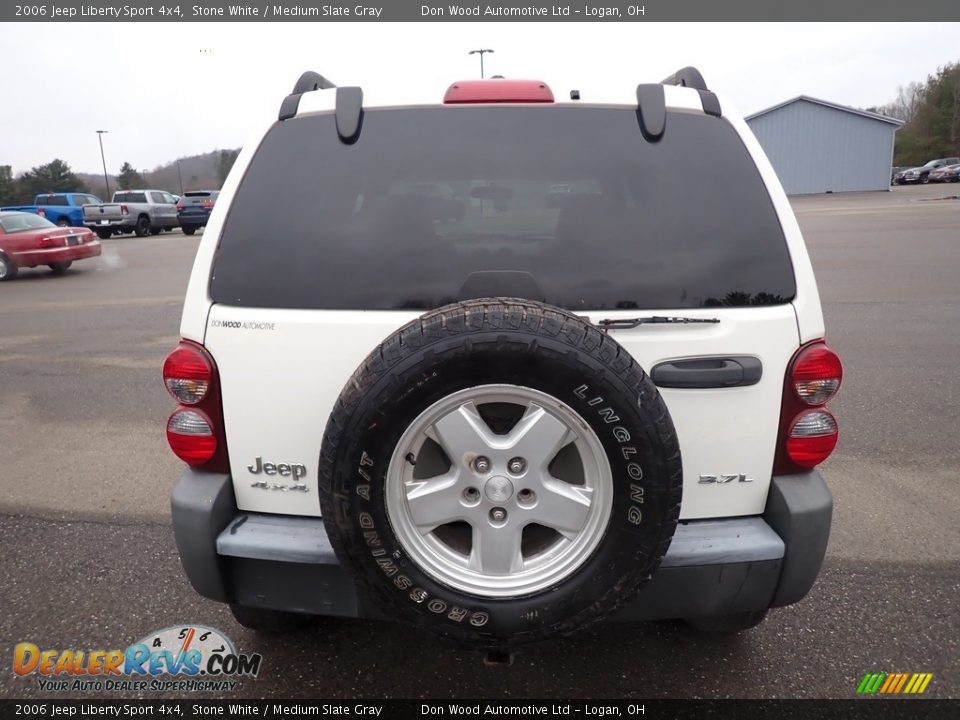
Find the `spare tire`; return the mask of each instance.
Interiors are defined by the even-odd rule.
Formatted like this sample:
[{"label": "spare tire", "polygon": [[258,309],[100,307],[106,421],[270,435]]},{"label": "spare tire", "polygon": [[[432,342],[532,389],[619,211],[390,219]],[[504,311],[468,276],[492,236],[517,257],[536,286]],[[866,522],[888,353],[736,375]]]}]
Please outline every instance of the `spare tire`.
[{"label": "spare tire", "polygon": [[677,524],[682,490],[682,468],[678,441],[669,413],[654,385],[623,347],[584,320],[556,307],[515,299],[483,299],[454,304],[432,311],[398,330],[368,356],[343,388],[326,426],[319,468],[320,500],[325,526],[338,557],[388,615],[413,621],[437,633],[475,646],[501,648],[568,634],[612,615],[646,583],[666,552]]}]

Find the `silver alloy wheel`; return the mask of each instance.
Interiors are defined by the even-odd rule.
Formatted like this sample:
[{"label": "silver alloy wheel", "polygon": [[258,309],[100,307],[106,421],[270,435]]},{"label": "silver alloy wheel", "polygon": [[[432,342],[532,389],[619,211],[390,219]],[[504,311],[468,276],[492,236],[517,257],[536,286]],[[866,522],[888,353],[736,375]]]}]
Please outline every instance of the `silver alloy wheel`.
[{"label": "silver alloy wheel", "polygon": [[5,279],[9,271],[9,267],[6,258],[2,255],[0,255],[0,280]]},{"label": "silver alloy wheel", "polygon": [[597,435],[573,409],[552,396],[527,387],[501,384],[473,387],[449,395],[422,412],[405,431],[393,453],[386,475],[386,509],[394,532],[410,559],[438,582],[475,596],[506,598],[534,593],[558,584],[576,571],[591,555],[605,534],[612,508],[613,486],[609,462]]}]

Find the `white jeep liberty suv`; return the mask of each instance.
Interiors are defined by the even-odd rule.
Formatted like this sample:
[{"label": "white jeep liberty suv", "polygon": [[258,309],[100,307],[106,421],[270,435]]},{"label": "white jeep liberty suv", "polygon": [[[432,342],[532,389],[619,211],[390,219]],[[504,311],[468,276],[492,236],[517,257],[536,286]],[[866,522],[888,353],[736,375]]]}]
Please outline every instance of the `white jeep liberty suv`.
[{"label": "white jeep liberty suv", "polygon": [[184,570],[200,595],[230,604],[239,623],[258,629],[278,628],[310,615],[403,619],[476,648],[503,649],[570,633],[599,621],[682,618],[703,629],[736,631],[757,625],[769,609],[800,601],[816,581],[828,541],[833,499],[816,468],[835,448],[838,424],[825,405],[840,388],[842,364],[826,344],[817,286],[798,225],[773,170],[742,118],[707,88],[698,71],[685,68],[661,83],[643,84],[610,98],[573,91],[561,100],[542,82],[501,79],[457,82],[441,95],[398,101],[305,73],[282,104],[279,118],[241,151],[199,245],[182,315],[181,342],[164,363],[164,383],[178,403],[166,426],[170,447],[188,466],[172,492],[173,527]]}]

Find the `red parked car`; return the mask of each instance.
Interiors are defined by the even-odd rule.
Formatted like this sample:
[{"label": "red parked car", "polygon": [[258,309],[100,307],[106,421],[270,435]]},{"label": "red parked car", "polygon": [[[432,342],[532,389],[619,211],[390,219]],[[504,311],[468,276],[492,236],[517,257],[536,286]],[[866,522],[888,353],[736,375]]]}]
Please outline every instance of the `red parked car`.
[{"label": "red parked car", "polygon": [[92,231],[78,227],[59,227],[46,219],[31,213],[7,211],[0,213],[0,281],[9,280],[16,277],[20,269],[47,265],[56,274],[64,274],[73,261],[101,255],[101,245]]}]

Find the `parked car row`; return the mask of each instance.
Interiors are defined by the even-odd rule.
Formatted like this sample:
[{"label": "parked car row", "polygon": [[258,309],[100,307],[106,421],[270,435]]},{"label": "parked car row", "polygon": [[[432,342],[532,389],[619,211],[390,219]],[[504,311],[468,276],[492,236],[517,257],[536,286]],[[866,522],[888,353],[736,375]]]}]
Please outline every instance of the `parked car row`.
[{"label": "parked car row", "polygon": [[937,177],[932,176],[934,172],[949,167],[960,165],[960,157],[950,157],[931,160],[922,166],[918,167],[904,168],[894,173],[891,181],[892,185],[909,184],[925,184],[929,182],[938,182],[949,181],[956,177],[955,170],[953,176],[946,179],[944,173],[938,173]]},{"label": "parked car row", "polygon": [[103,203],[96,196],[85,193],[46,193],[35,196],[33,205],[0,208],[0,281],[14,279],[22,268],[47,266],[56,274],[64,274],[74,261],[100,255],[101,247],[97,237],[107,239],[116,234],[131,232],[140,237],[181,227],[184,234],[191,235],[206,225],[219,193],[215,190],[190,191],[179,197],[162,190],[122,190],[114,193],[111,203]]},{"label": "parked car row", "polygon": [[83,225],[92,229],[104,240],[117,233],[133,233],[137,236],[157,235],[166,230],[182,227],[185,234],[191,235],[199,228],[205,226],[219,191],[189,191],[182,197],[177,197],[165,191],[148,189],[118,191],[114,194],[111,202],[85,205],[83,209]]},{"label": "parked car row", "polygon": [[182,198],[161,190],[150,189],[118,190],[114,193],[111,202],[105,204],[96,196],[86,193],[45,193],[36,195],[33,205],[2,207],[0,212],[20,212],[40,216],[61,227],[88,228],[104,240],[115,234],[132,233],[140,237],[182,227],[185,234],[191,235],[206,224],[219,192],[215,190],[187,191]]}]

